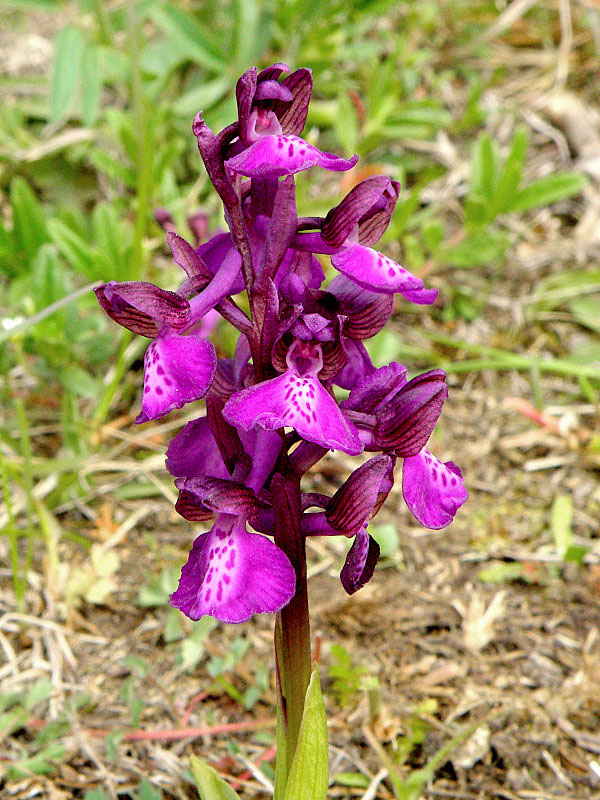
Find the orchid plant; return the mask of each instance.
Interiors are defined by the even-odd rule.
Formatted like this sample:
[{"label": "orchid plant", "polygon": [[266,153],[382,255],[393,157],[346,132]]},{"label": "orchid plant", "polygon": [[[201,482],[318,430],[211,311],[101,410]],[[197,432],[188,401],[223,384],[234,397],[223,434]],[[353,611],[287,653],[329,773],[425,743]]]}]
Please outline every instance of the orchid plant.
[{"label": "orchid plant", "polygon": [[[251,68],[240,77],[236,89],[238,119],[216,135],[198,113],[192,125],[208,175],[223,203],[228,229],[202,242],[206,227],[196,218],[197,240],[191,245],[175,232],[168,214],[159,215],[175,261],[186,275],[175,293],[146,282],[110,282],[94,290],[102,307],[117,323],[151,340],[144,359],[144,386],[138,423],[159,419],[173,410],[205,397],[206,414],[186,424],[168,447],[166,464],[179,491],[176,510],[189,521],[214,523],[196,538],[170,603],[194,621],[206,614],[226,623],[242,623],[257,613],[275,613],[275,649],[278,696],[278,749],[275,788],[276,800],[323,800],[327,791],[327,747],[323,705],[315,673],[312,678],[305,541],[310,536],[344,536],[353,540],[339,578],[350,595],[366,584],[374,573],[380,550],[366,527],[393,487],[395,462],[403,458],[402,491],[407,505],[421,525],[437,529],[448,525],[467,498],[460,469],[451,461],[443,463],[425,449],[448,393],[443,370],[435,369],[408,380],[406,368],[397,362],[376,369],[363,343],[389,321],[396,292],[412,303],[432,304],[438,292],[374,248],[389,222],[399,195],[399,183],[381,175],[359,182],[325,217],[297,217],[294,174],[314,166],[335,172],[350,170],[358,161],[322,152],[302,138],[312,87],[311,71],[277,64],[260,72]],[[369,455],[331,497],[302,489],[302,478],[332,449],[354,456]],[[233,359],[219,358],[205,334],[216,312],[240,332]],[[208,767],[195,760],[194,771],[203,798],[234,796]],[[338,274],[326,285],[319,255],[329,256]],[[246,291],[249,316],[233,297]],[[348,390],[344,400],[336,398],[336,388]]]}]

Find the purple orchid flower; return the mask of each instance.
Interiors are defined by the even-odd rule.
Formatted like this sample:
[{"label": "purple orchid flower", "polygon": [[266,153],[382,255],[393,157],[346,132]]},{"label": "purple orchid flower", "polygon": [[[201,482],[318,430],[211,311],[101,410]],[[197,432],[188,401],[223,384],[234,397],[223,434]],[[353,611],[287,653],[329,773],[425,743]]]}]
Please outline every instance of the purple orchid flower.
[{"label": "purple orchid flower", "polygon": [[442,463],[424,448],[433,430],[448,392],[445,383],[445,375],[442,370],[434,370],[407,381],[405,367],[394,362],[373,372],[351,391],[349,397],[340,405],[361,429],[361,439],[367,449],[384,450],[404,458],[403,475],[403,494],[407,505],[418,521],[426,527],[436,529],[449,525],[460,506],[468,499],[460,469],[452,462]]},{"label": "purple orchid flower", "polygon": [[246,147],[233,155],[225,162],[228,169],[235,173],[254,178],[275,178],[296,173],[317,165],[327,170],[340,171],[351,169],[358,162],[358,156],[354,156],[349,160],[321,151],[298,136],[304,127],[312,85],[312,77],[309,70],[299,70],[278,82],[281,73],[290,70],[286,65],[280,64],[257,75],[255,70],[249,70],[239,79],[236,91],[239,115],[239,142]]},{"label": "purple orchid flower", "polygon": [[319,233],[299,233],[292,242],[293,246],[299,249],[304,248],[331,255],[332,265],[341,273],[365,289],[390,295],[400,292],[408,301],[420,304],[430,304],[434,302],[438,293],[436,289],[426,290],[422,281],[388,257],[370,247],[377,242],[387,227],[399,196],[400,184],[383,176],[377,176],[366,179],[353,188],[340,204],[330,211],[323,222]]},{"label": "purple orchid flower", "polygon": [[[408,380],[405,367],[396,363],[376,368],[364,343],[389,323],[396,292],[413,303],[431,304],[438,292],[373,247],[387,228],[399,196],[399,183],[381,175],[360,182],[324,217],[298,217],[293,175],[314,165],[332,171],[350,170],[357,161],[322,152],[302,138],[312,86],[311,71],[276,64],[260,72],[250,68],[236,85],[238,119],[215,135],[198,113],[192,126],[208,175],[223,202],[228,231],[208,235],[208,218],[201,211],[188,219],[194,246],[177,234],[170,214],[160,208],[156,213],[175,262],[185,271],[185,280],[175,293],[144,282],[111,282],[95,290],[101,306],[117,323],[152,340],[145,355],[143,404],[137,422],[160,418],[174,409],[205,397],[206,415],[187,423],[167,448],[167,464],[179,492],[175,508],[189,522],[213,524],[196,538],[170,603],[195,620],[207,613],[224,622],[243,622],[255,613],[297,614],[306,595],[305,537],[338,535],[353,539],[339,578],[349,595],[364,586],[374,573],[380,550],[367,528],[393,486],[396,460],[403,458],[402,489],[406,503],[418,521],[431,529],[447,526],[467,497],[460,469],[451,461],[443,463],[425,449],[448,394],[444,371],[434,369]],[[370,459],[355,469],[332,497],[301,491],[301,477],[331,449],[351,455],[370,453]],[[239,331],[234,357],[218,360],[214,346],[206,338],[220,316]],[[338,274],[327,286],[318,254],[328,255]],[[350,392],[343,402],[335,395],[339,388]],[[245,291],[247,296],[238,306],[237,295]]]},{"label": "purple orchid flower", "polygon": [[[102,308],[117,322],[135,333],[155,338],[146,351],[144,362],[144,388],[141,411],[136,420],[137,424],[159,418],[175,408],[180,408],[185,404],[199,399],[205,395],[214,377],[216,366],[216,356],[213,344],[193,334],[182,335],[193,322],[190,304],[185,298],[144,282],[131,282],[119,283],[112,281],[94,290]],[[195,368],[191,370],[189,364],[194,364]]]}]

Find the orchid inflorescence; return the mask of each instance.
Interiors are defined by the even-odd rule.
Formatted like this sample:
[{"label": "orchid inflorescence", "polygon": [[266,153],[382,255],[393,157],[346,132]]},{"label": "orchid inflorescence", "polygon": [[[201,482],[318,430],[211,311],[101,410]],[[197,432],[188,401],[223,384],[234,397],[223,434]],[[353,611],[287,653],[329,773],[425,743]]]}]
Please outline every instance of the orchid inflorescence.
[{"label": "orchid inflorescence", "polygon": [[[311,71],[277,64],[260,72],[250,68],[236,83],[238,119],[215,136],[199,113],[192,126],[208,175],[223,202],[228,229],[192,246],[175,232],[168,213],[159,216],[175,261],[187,275],[177,292],[167,291],[147,282],[113,282],[95,289],[102,308],[119,324],[152,340],[145,355],[143,398],[137,423],[161,418],[172,410],[206,397],[206,414],[188,423],[168,446],[166,463],[179,491],[176,510],[191,522],[215,519],[211,530],[197,536],[170,602],[194,620],[208,614],[224,622],[239,623],[260,612],[278,612],[293,599],[299,567],[286,538],[292,530],[297,537],[341,535],[354,538],[340,576],[344,588],[350,595],[371,579],[380,551],[367,529],[368,521],[378,512],[393,485],[396,460],[403,457],[402,490],[407,505],[421,525],[436,529],[448,525],[467,497],[459,468],[451,461],[443,463],[425,449],[448,393],[443,370],[435,369],[408,380],[406,368],[397,362],[376,369],[363,343],[382,329],[392,314],[394,293],[418,304],[433,304],[438,292],[373,247],[387,227],[399,195],[399,183],[381,175],[361,181],[324,217],[297,217],[294,174],[313,166],[336,172],[352,169],[357,161],[322,152],[301,138],[312,88]],[[300,478],[333,448],[353,456],[372,453],[332,496],[300,491]],[[217,312],[240,332],[233,359],[219,358],[205,334]],[[317,254],[328,255],[338,274],[323,288],[325,276]],[[233,298],[246,290],[250,317]],[[206,226],[200,216],[192,227],[203,238]],[[336,398],[335,387],[350,391],[342,401]]]}]

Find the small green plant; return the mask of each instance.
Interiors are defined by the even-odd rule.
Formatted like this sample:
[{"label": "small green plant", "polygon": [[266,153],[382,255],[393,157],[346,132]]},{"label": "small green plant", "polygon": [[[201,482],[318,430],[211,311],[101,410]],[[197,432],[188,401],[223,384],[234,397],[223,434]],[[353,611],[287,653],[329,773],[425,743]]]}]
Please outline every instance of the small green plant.
[{"label": "small green plant", "polygon": [[353,665],[350,653],[339,643],[332,643],[330,650],[331,661],[328,672],[332,681],[332,689],[340,706],[344,707],[359,694],[364,677],[368,674],[368,670],[360,665]]},{"label": "small green plant", "polygon": [[[163,796],[161,790],[153,787],[149,780],[143,778],[140,782],[137,788],[130,793],[131,800],[162,800]],[[87,790],[84,795],[84,800],[112,800],[112,795],[99,788]]]},{"label": "small green plant", "polygon": [[[0,780],[16,780],[38,775],[46,775],[52,773],[65,756],[66,748],[63,739],[69,730],[69,722],[62,717],[37,727],[30,727],[35,714],[41,710],[53,691],[52,683],[45,679],[39,679],[28,690],[0,693],[0,741],[5,743],[7,757],[0,761]],[[26,729],[33,734],[28,736],[19,735]]]}]

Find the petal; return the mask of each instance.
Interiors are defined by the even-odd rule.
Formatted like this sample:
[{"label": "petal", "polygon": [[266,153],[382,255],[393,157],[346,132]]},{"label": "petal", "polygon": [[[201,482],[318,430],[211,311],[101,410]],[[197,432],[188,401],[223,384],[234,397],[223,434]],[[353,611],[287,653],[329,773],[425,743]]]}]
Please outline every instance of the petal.
[{"label": "petal", "polygon": [[184,239],[174,232],[168,232],[166,238],[174,259],[177,264],[185,271],[189,278],[194,278],[198,277],[203,278],[208,282],[212,277],[213,273],[204,262],[202,258],[194,248]]},{"label": "petal", "polygon": [[195,541],[186,564],[182,569],[178,589],[170,597],[170,605],[180,609],[191,619],[196,620],[205,615],[210,615],[223,622],[234,623],[244,622],[256,613],[272,613],[278,611],[289,602],[295,591],[295,574],[289,559],[272,541],[261,535],[247,532],[243,526],[237,523],[231,527],[220,519],[210,532],[200,535]]},{"label": "petal", "polygon": [[342,343],[348,359],[346,364],[343,368],[334,378],[334,383],[344,389],[351,390],[359,384],[370,375],[375,372],[375,368],[367,351],[362,342],[344,338]]},{"label": "petal", "polygon": [[242,259],[234,245],[230,233],[220,233],[215,235],[209,240],[196,249],[197,254],[213,275],[217,272],[222,265],[227,261],[227,268],[236,276],[236,280],[231,290],[231,294],[236,294],[240,292],[244,289],[244,283],[241,274]]},{"label": "petal", "polygon": [[363,448],[354,425],[343,415],[334,399],[325,389],[316,377],[298,377],[290,371],[278,377],[258,384],[233,395],[225,405],[223,414],[232,424],[245,430],[257,427],[272,430],[290,426],[305,439],[330,449],[339,449],[351,455],[357,455]]},{"label": "petal", "polygon": [[468,498],[468,494],[464,487],[460,468],[451,461],[442,463],[424,448],[419,455],[404,459],[402,484],[403,496],[409,508],[418,521],[426,527],[433,529],[443,528],[451,523],[458,509]]},{"label": "petal", "polygon": [[369,247],[358,244],[349,243],[340,248],[331,258],[332,265],[342,273],[364,288],[387,294],[399,293],[404,294],[423,290],[423,282],[391,259]]},{"label": "petal", "polygon": [[257,178],[275,177],[293,174],[317,165],[332,171],[342,171],[350,169],[357,163],[358,159],[356,155],[347,160],[332,154],[322,152],[304,140],[296,136],[269,135],[262,137],[248,148],[228,160],[225,165],[234,172],[248,177]]},{"label": "petal", "polygon": [[340,575],[342,584],[346,592],[351,595],[360,589],[372,578],[380,553],[380,548],[376,541],[363,528],[356,536],[353,544],[346,557],[345,563]]},{"label": "petal", "polygon": [[176,477],[197,477],[205,475],[226,479],[230,477],[219,451],[217,444],[210,430],[207,418],[203,417],[187,423],[170,443],[166,453],[166,467],[171,474]]},{"label": "petal", "polygon": [[212,343],[192,335],[182,336],[174,334],[158,337],[147,349],[144,361],[144,390],[141,412],[136,419],[137,424],[162,417],[174,408],[180,408],[185,404],[203,397],[211,384],[216,368],[216,354]]},{"label": "petal", "polygon": [[150,283],[140,281],[124,282],[112,281],[94,289],[96,296],[101,306],[112,319],[124,327],[138,334],[153,338],[164,324],[176,329],[185,328],[189,322],[190,310],[188,301],[176,293],[164,290]]}]

